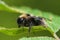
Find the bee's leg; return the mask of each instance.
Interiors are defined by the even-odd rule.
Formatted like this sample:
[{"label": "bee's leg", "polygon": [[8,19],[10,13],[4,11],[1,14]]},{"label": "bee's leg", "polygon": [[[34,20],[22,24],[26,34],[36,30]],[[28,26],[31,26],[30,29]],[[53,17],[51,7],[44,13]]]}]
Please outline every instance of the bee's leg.
[{"label": "bee's leg", "polygon": [[27,37],[31,36],[30,35],[31,27],[32,27],[32,23],[29,23],[29,24],[28,28],[29,26],[28,32],[28,36]]},{"label": "bee's leg", "polygon": [[33,22],[29,23],[29,33],[31,31],[32,23]]},{"label": "bee's leg", "polygon": [[31,30],[31,26],[29,26],[29,32],[28,30],[29,34]]}]

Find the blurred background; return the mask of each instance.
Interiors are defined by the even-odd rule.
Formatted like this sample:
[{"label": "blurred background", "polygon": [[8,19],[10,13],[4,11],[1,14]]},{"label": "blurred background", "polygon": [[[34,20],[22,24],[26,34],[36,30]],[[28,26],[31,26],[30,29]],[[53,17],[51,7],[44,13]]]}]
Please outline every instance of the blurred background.
[{"label": "blurred background", "polygon": [[41,10],[42,11],[48,12],[52,12],[53,14],[60,15],[60,0],[2,0],[5,2],[10,6],[18,6],[16,7],[21,6],[25,6],[30,7],[34,9],[35,8],[36,10],[36,8]]}]

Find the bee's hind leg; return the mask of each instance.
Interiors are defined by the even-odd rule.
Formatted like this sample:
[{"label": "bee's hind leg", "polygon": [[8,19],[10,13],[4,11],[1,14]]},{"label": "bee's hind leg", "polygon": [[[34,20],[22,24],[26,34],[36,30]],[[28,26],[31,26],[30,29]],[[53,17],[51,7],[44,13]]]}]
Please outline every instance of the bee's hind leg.
[{"label": "bee's hind leg", "polygon": [[28,35],[29,38],[30,34],[32,26],[32,22],[30,23],[29,24]]}]

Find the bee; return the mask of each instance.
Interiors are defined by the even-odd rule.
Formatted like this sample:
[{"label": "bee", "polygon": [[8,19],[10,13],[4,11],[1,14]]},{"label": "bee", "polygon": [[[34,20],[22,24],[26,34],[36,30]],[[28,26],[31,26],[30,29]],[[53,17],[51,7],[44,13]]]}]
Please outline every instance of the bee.
[{"label": "bee", "polygon": [[22,26],[29,27],[29,33],[30,31],[32,26],[37,26],[41,25],[45,27],[47,27],[45,20],[45,18],[37,16],[36,16],[29,14],[24,14],[20,15],[17,19],[18,28],[20,28]]}]

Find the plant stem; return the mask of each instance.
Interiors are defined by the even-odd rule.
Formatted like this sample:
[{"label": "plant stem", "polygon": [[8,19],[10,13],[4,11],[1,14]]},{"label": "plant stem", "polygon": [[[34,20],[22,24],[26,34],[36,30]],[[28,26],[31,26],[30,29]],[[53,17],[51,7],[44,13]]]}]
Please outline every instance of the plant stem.
[{"label": "plant stem", "polygon": [[56,33],[53,33],[53,35],[56,40],[60,40],[58,36],[57,37]]},{"label": "plant stem", "polygon": [[56,40],[60,40],[60,38],[56,35],[57,34],[49,29],[51,28],[47,28],[47,30],[51,32],[52,35]]}]

